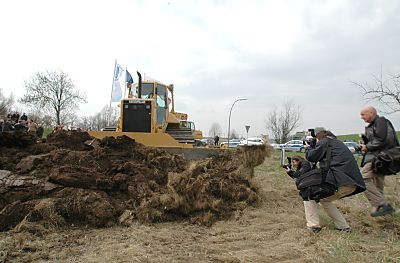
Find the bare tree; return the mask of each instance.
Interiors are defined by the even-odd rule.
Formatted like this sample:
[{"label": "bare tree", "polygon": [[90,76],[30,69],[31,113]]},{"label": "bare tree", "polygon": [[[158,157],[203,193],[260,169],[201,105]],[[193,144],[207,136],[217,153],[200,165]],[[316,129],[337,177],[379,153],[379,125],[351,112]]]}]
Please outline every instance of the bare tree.
[{"label": "bare tree", "polygon": [[230,132],[230,139],[238,139],[239,137],[239,136],[236,130],[234,129],[233,128]]},{"label": "bare tree", "polygon": [[219,123],[215,122],[214,123],[213,122],[209,131],[209,135],[212,137],[215,137],[217,135],[221,135],[222,131],[222,129]]},{"label": "bare tree", "polygon": [[295,105],[293,101],[289,101],[283,104],[283,109],[279,111],[275,108],[272,112],[269,113],[267,117],[266,124],[267,129],[271,131],[275,141],[278,143],[283,143],[287,141],[291,132],[300,125],[301,112],[299,107]]},{"label": "bare tree", "polygon": [[85,130],[91,129],[94,130],[100,130],[108,126],[116,126],[118,121],[119,113],[119,109],[117,108],[111,108],[108,106],[104,106],[101,111],[94,115],[89,117],[83,117],[77,125],[79,127]]},{"label": "bare tree", "polygon": [[54,123],[51,116],[43,114],[40,110],[30,109],[27,111],[27,115],[29,119],[33,119],[36,123],[40,124],[44,127],[51,127]]},{"label": "bare tree", "polygon": [[76,90],[73,82],[67,74],[62,71],[47,71],[45,72],[37,72],[31,79],[31,80],[25,83],[26,94],[20,99],[20,102],[25,104],[30,107],[38,109],[46,114],[49,114],[54,119],[56,124],[59,125],[67,118],[75,113],[78,109],[78,105],[83,102],[86,102],[86,95]]},{"label": "bare tree", "polygon": [[382,70],[379,77],[374,75],[373,76],[372,84],[367,82],[363,84],[361,83],[351,82],[362,90],[362,94],[365,100],[370,101],[374,100],[380,102],[382,105],[385,113],[392,113],[400,111],[400,75],[391,75],[388,79],[384,80],[382,76]]},{"label": "bare tree", "polygon": [[9,113],[10,113],[12,105],[13,105],[14,101],[13,95],[12,94],[8,97],[6,97],[3,93],[1,88],[0,90],[0,116],[4,117]]}]

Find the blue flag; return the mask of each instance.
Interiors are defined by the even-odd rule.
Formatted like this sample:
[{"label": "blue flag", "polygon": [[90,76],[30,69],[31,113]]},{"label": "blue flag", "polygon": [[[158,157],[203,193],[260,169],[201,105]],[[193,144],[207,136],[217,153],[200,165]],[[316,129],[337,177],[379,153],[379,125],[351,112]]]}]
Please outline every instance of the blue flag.
[{"label": "blue flag", "polygon": [[134,83],[132,82],[134,82],[132,77],[130,73],[129,74],[128,70],[126,70],[126,75],[125,80],[126,78],[126,83],[127,85],[132,84]]}]

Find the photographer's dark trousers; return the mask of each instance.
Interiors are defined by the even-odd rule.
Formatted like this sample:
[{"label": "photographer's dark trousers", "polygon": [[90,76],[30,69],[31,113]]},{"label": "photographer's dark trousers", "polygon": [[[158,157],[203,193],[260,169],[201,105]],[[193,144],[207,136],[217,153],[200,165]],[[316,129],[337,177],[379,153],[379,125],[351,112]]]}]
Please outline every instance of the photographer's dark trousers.
[{"label": "photographer's dark trousers", "polygon": [[378,208],[378,207],[386,204],[387,202],[384,197],[384,176],[378,176],[378,175],[374,173],[371,162],[368,162],[362,167],[361,172],[363,176],[366,187],[365,195],[369,201],[373,208],[371,212],[375,212]]},{"label": "photographer's dark trousers", "polygon": [[[339,187],[338,191],[333,195],[326,198],[320,200],[320,204],[329,216],[333,221],[337,229],[345,229],[350,227],[340,211],[338,210],[336,206],[332,201],[339,199],[350,194],[354,192],[356,188],[355,186],[342,186],[344,187]],[[320,222],[318,211],[318,204],[314,201],[304,201],[305,215],[307,223],[307,227],[311,228],[312,227],[321,227]]]}]

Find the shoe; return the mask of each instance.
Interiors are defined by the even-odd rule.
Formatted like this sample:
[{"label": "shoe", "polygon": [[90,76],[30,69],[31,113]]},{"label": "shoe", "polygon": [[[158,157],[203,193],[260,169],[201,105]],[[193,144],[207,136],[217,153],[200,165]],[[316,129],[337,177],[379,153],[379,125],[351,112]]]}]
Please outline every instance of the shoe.
[{"label": "shoe", "polygon": [[308,227],[308,230],[314,233],[319,233],[321,231],[321,227],[317,227],[316,226],[312,227]]},{"label": "shoe", "polygon": [[389,214],[394,213],[395,210],[394,209],[390,204],[386,204],[378,207],[378,209],[374,212],[370,214],[373,217],[383,216]]},{"label": "shoe", "polygon": [[352,233],[352,229],[349,227],[345,227],[347,228],[336,228],[337,231],[350,233],[351,231]]}]

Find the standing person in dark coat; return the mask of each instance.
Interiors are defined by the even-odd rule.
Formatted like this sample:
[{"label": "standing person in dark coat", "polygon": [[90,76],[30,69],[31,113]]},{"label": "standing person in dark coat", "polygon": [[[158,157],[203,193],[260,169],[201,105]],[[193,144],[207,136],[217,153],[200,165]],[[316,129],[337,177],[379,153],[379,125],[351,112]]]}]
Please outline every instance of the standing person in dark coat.
[{"label": "standing person in dark coat", "polygon": [[25,113],[23,113],[20,118],[22,120],[26,122],[27,122],[28,118],[26,114],[25,116]]},{"label": "standing person in dark coat", "polygon": [[219,137],[217,134],[214,138],[214,145],[217,146],[219,145]]},{"label": "standing person in dark coat", "polygon": [[3,123],[2,127],[2,131],[4,132],[9,131],[13,131],[14,129],[14,127],[11,120],[7,120]]},{"label": "standing person in dark coat", "polygon": [[386,200],[384,196],[384,182],[385,176],[379,175],[373,171],[372,162],[380,151],[392,148],[398,145],[398,141],[393,127],[385,117],[378,116],[375,108],[371,106],[366,106],[360,111],[361,118],[368,124],[365,128],[365,132],[368,142],[361,145],[361,150],[364,154],[364,161],[362,164],[362,172],[367,188],[365,194],[372,207],[372,211],[371,216],[375,217],[393,213],[396,210]]},{"label": "standing person in dark coat", "polygon": [[[311,162],[318,162],[321,169],[322,168],[326,167],[326,156],[328,148],[328,144],[331,148],[331,157],[329,169],[326,177],[326,181],[338,189],[335,194],[320,200],[321,205],[334,222],[335,226],[337,230],[349,232],[351,229],[343,216],[332,201],[359,193],[365,191],[365,185],[356,161],[353,155],[345,144],[334,136],[330,131],[322,130],[316,134],[316,143],[315,147],[306,146],[306,159]],[[307,223],[308,228],[321,228],[317,209],[318,205],[315,201],[310,201],[305,203],[305,208]]]},{"label": "standing person in dark coat", "polygon": [[11,115],[11,119],[14,123],[17,122],[17,113],[15,112]]},{"label": "standing person in dark coat", "polygon": [[44,131],[44,129],[42,125],[39,125],[36,131],[36,135],[40,141],[41,138],[42,139]]}]

